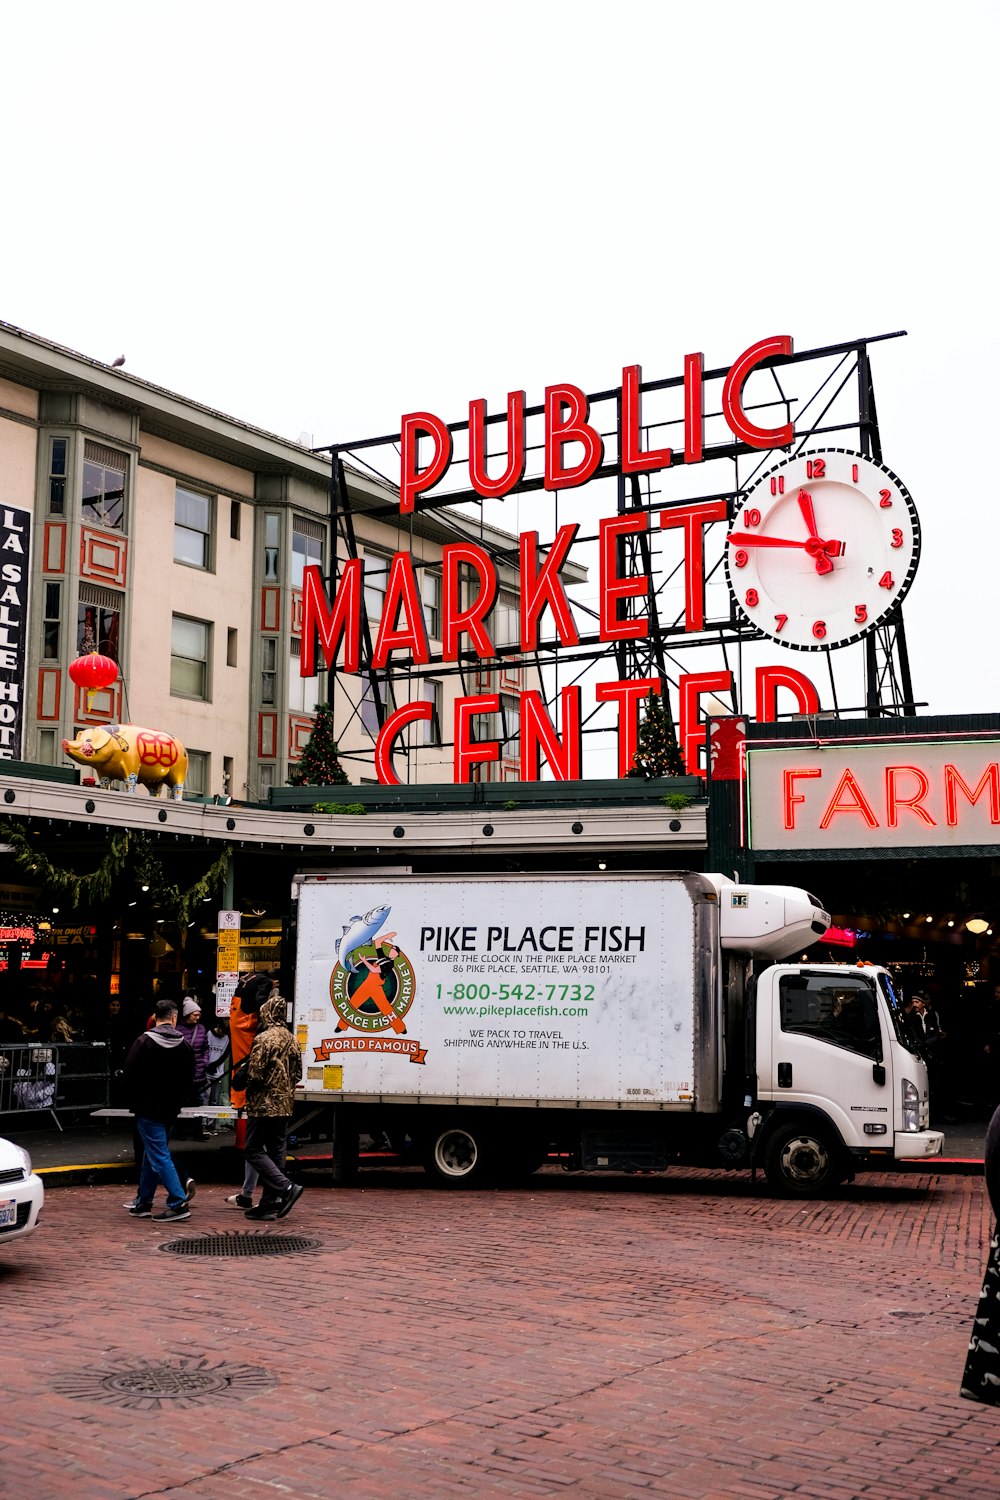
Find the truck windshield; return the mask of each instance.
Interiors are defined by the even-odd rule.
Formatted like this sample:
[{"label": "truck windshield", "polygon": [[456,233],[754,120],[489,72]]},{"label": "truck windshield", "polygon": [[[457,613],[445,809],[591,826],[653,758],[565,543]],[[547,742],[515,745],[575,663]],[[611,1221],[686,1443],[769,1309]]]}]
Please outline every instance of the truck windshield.
[{"label": "truck windshield", "polygon": [[880,973],[878,977],[879,986],[887,1005],[897,1039],[906,1049],[919,1055],[919,1046],[907,1023],[900,999],[888,974]]}]

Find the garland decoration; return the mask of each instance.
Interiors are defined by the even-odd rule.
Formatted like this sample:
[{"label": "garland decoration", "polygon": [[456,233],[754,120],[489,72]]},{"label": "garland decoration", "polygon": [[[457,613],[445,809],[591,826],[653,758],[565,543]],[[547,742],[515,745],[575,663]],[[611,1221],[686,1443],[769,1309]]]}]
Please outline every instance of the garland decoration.
[{"label": "garland decoration", "polygon": [[164,881],[162,868],[149,835],[125,829],[109,835],[106,854],[95,870],[84,876],[56,864],[29,839],[24,824],[12,820],[4,824],[4,839],[9,844],[16,862],[48,889],[66,898],[74,906],[105,903],[121,883],[126,867],[131,864],[130,873],[135,886],[148,886],[151,901],[166,911],[179,922],[186,922],[193,907],[211,895],[224,880],[232,851],[229,844],[201,877],[185,890]]}]

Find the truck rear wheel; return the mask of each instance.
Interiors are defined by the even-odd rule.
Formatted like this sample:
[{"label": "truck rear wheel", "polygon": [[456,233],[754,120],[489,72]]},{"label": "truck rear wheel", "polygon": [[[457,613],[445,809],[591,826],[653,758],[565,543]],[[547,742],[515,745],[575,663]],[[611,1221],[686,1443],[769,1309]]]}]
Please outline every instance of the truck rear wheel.
[{"label": "truck rear wheel", "polygon": [[845,1175],[840,1153],[824,1131],[810,1123],[798,1122],[779,1127],[770,1138],[765,1151],[765,1173],[771,1189],[786,1196],[807,1197],[821,1196],[841,1182]]},{"label": "truck rear wheel", "polygon": [[426,1142],[424,1157],[424,1169],[442,1185],[450,1187],[469,1187],[481,1181],[486,1173],[488,1153],[485,1137],[478,1127],[462,1122],[455,1122],[433,1133]]}]

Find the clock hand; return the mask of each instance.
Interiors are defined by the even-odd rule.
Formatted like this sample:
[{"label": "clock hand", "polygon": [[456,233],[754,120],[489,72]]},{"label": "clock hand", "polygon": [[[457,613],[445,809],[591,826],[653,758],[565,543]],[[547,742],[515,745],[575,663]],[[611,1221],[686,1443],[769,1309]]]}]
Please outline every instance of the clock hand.
[{"label": "clock hand", "polygon": [[811,495],[806,490],[800,490],[798,497],[798,504],[803,517],[809,530],[811,537],[817,537],[819,533]]},{"label": "clock hand", "polygon": [[747,533],[731,532],[726,539],[742,546],[747,546],[806,549],[808,545],[806,541],[779,538],[762,535],[758,536]]},{"label": "clock hand", "polygon": [[825,541],[816,536],[811,536],[807,541],[802,541],[736,532],[731,532],[726,539],[743,547],[751,546],[758,547],[789,548],[806,550],[814,561],[817,573],[823,575],[833,571],[833,565],[829,557],[842,555],[845,549],[842,542],[834,540]]}]

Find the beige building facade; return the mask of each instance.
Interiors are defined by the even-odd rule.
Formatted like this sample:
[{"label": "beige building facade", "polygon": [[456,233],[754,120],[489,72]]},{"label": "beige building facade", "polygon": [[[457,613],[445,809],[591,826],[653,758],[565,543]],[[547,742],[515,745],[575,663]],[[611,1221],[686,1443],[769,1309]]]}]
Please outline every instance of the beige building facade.
[{"label": "beige building facade", "polygon": [[[379,713],[369,679],[339,673],[300,677],[303,569],[316,564],[327,577],[333,566],[329,463],[308,450],[19,329],[0,323],[0,519],[4,521],[5,565],[21,575],[7,585],[0,664],[0,756],[49,765],[70,764],[61,746],[88,725],[130,723],[176,736],[189,752],[188,794],[266,802],[271,787],[285,785],[310,734],[316,704],[331,698],[344,766],[352,783],[372,782]],[[500,692],[502,713],[479,732],[504,739],[501,760],[483,771],[499,781],[519,777],[517,692],[539,684],[536,669],[511,661],[480,671],[408,674],[397,666],[379,689],[383,713],[419,697],[433,702],[434,716],[403,741],[393,764],[402,782],[452,780],[451,704],[465,692]],[[356,547],[365,564],[365,600],[370,630],[376,633],[392,553],[409,550],[418,574],[432,656],[440,655],[441,547],[474,532],[460,516],[423,514],[402,528],[391,521],[392,490],[356,472],[347,476]],[[91,696],[71,681],[67,668],[78,655],[95,650],[119,663],[119,681]],[[501,592],[491,620],[497,645],[517,642],[517,573],[501,566]],[[499,551],[512,545],[501,532],[485,537],[477,522],[474,535]]]}]

